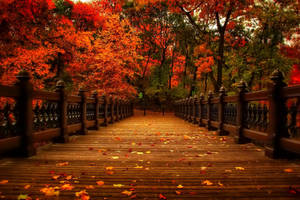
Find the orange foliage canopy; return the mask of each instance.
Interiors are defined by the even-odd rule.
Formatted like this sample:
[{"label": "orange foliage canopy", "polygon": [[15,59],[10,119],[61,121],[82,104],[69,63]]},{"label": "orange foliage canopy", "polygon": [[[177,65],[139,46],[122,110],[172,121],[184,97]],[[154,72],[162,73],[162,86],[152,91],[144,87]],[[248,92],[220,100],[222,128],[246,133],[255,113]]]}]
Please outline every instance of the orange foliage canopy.
[{"label": "orange foliage canopy", "polygon": [[64,0],[64,6],[68,6],[70,14],[57,13],[57,9],[52,0],[4,0],[0,2],[0,61],[2,64],[0,70],[0,82],[3,84],[12,84],[15,80],[15,75],[22,69],[26,69],[32,73],[35,87],[41,88],[44,87],[45,80],[62,78],[59,71],[67,72],[71,75],[75,89],[81,86],[88,86],[88,89],[102,92],[118,94],[124,96],[135,92],[128,82],[136,69],[136,47],[139,42],[136,31],[130,27],[128,21],[120,19],[114,12],[121,7],[113,8],[107,5],[107,1],[96,2],[92,3],[74,3],[69,0]]}]

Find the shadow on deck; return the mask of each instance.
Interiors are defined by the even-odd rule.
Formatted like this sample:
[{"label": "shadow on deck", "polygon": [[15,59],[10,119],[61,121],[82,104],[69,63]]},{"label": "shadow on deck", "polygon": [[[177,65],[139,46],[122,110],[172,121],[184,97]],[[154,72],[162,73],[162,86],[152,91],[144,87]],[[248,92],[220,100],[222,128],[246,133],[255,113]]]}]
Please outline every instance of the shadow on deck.
[{"label": "shadow on deck", "polygon": [[217,136],[215,132],[209,132],[204,129],[175,117],[171,114],[162,115],[153,113],[143,116],[141,112],[136,112],[135,116],[96,131],[90,131],[84,136],[74,136],[70,138],[71,142],[64,144],[54,144],[44,147],[38,151],[37,155],[29,158],[5,158],[0,161],[0,199],[18,199],[19,194],[26,195],[33,199],[86,199],[89,195],[91,200],[106,199],[204,199],[299,199],[300,179],[300,161],[296,160],[290,161],[282,159],[274,160],[264,156],[264,151],[259,147],[252,144],[239,145],[234,143],[231,136]]}]

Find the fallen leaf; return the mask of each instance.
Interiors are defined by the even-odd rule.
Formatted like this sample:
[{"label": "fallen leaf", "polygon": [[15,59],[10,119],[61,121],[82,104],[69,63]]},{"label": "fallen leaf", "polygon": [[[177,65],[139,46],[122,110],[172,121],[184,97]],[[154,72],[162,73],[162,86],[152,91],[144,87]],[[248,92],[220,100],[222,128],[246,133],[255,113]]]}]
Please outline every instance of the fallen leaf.
[{"label": "fallen leaf", "polygon": [[26,190],[30,188],[32,186],[28,184],[24,186],[25,191]]},{"label": "fallen leaf", "polygon": [[1,185],[9,183],[8,182],[8,180],[4,180],[0,181],[0,183]]},{"label": "fallen leaf", "polygon": [[218,185],[221,187],[225,186],[219,181],[218,180]]},{"label": "fallen leaf", "polygon": [[119,156],[112,156],[113,159],[119,159]]},{"label": "fallen leaf", "polygon": [[130,196],[133,194],[133,191],[123,190],[125,191],[120,192],[125,195]]},{"label": "fallen leaf", "polygon": [[236,170],[241,170],[241,171],[246,169],[242,167],[235,167]]},{"label": "fallen leaf", "polygon": [[110,166],[105,168],[107,169],[105,170],[113,170],[115,168]]},{"label": "fallen leaf", "polygon": [[114,173],[114,171],[109,171],[111,170],[105,172],[107,173],[105,174],[109,175],[113,175]]},{"label": "fallen leaf", "polygon": [[76,191],[75,196],[81,198],[79,199],[77,200],[89,200],[90,198],[90,197],[86,191],[87,190],[82,190],[84,191],[77,192]]},{"label": "fallen leaf", "polygon": [[33,199],[26,194],[21,194],[18,196],[18,200],[31,200]]},{"label": "fallen leaf", "polygon": [[284,172],[290,173],[293,172],[293,169],[287,168],[289,169],[284,169]]},{"label": "fallen leaf", "polygon": [[151,153],[151,151],[147,151],[144,153],[149,154]]},{"label": "fallen leaf", "polygon": [[73,188],[75,187],[70,184],[65,184],[61,186],[61,190],[70,190],[75,189]]},{"label": "fallen leaf", "polygon": [[97,185],[101,186],[105,184],[104,183],[103,181],[97,181],[97,183],[96,181]]},{"label": "fallen leaf", "polygon": [[178,185],[177,187],[178,189],[182,189],[184,187],[182,185]]},{"label": "fallen leaf", "polygon": [[58,189],[60,188],[56,187],[44,187],[46,188],[42,188],[40,191],[43,193],[44,193],[45,196],[59,196],[60,191],[59,193]]},{"label": "fallen leaf", "polygon": [[185,140],[187,140],[191,139],[191,137],[187,135],[185,135],[183,136]]},{"label": "fallen leaf", "polygon": [[88,189],[94,189],[96,188],[92,185],[89,185],[84,188]]},{"label": "fallen leaf", "polygon": [[124,185],[122,184],[113,184],[114,187],[124,187]]},{"label": "fallen leaf", "polygon": [[180,191],[176,191],[174,192],[178,195],[181,195],[183,193]]},{"label": "fallen leaf", "polygon": [[71,175],[68,176],[64,179],[69,180],[70,180],[74,177]]},{"label": "fallen leaf", "polygon": [[205,185],[210,186],[214,184],[210,181],[208,180],[207,180],[203,181],[202,180],[202,185]]},{"label": "fallen leaf", "polygon": [[134,167],[135,168],[140,169],[144,167],[142,166],[136,165],[138,166]]},{"label": "fallen leaf", "polygon": [[166,199],[164,200],[168,199],[162,194],[159,194],[159,199]]},{"label": "fallen leaf", "polygon": [[60,167],[62,166],[66,166],[69,165],[69,162],[61,162],[63,163],[58,163],[55,165]]},{"label": "fallen leaf", "polygon": [[51,177],[53,178],[51,179],[56,180],[60,178],[60,175],[55,175]]}]

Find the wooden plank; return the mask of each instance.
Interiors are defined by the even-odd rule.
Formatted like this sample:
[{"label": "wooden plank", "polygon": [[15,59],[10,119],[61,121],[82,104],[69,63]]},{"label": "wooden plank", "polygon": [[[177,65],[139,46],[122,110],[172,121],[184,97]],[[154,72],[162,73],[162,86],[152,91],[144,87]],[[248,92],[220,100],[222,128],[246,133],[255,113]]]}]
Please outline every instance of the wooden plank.
[{"label": "wooden plank", "polygon": [[227,103],[236,103],[238,101],[239,97],[236,95],[234,96],[225,96],[224,98],[224,102]]},{"label": "wooden plank", "polygon": [[299,154],[300,154],[300,140],[287,138],[283,138],[280,140],[280,144],[281,146],[284,150]]},{"label": "wooden plank", "polygon": [[268,142],[269,140],[268,135],[267,133],[254,130],[248,129],[243,129],[243,135],[248,138],[254,140],[264,142]]},{"label": "wooden plank", "polygon": [[18,87],[14,86],[6,86],[0,85],[0,97],[6,97],[15,98],[19,96],[20,94]]},{"label": "wooden plank", "polygon": [[59,101],[60,97],[59,93],[55,92],[44,91],[40,90],[35,90],[33,93],[33,99],[39,99],[46,100],[55,101]]},{"label": "wooden plank", "polygon": [[81,123],[77,123],[77,124],[68,125],[67,128],[69,134],[72,133],[73,133],[80,130],[82,126],[82,124]]},{"label": "wooden plank", "polygon": [[224,130],[231,133],[236,134],[238,127],[234,125],[228,124],[224,124],[223,126]]},{"label": "wooden plank", "polygon": [[81,101],[81,97],[79,96],[67,96],[67,99],[68,103],[80,103]]},{"label": "wooden plank", "polygon": [[60,128],[51,128],[53,129],[42,130],[44,131],[35,132],[33,136],[34,138],[34,142],[47,141],[52,140],[54,138],[59,136],[60,132]]},{"label": "wooden plank", "polygon": [[256,91],[258,92],[253,92],[245,93],[245,101],[257,101],[268,100],[269,91]]},{"label": "wooden plank", "polygon": [[283,91],[282,95],[286,98],[300,97],[300,85],[298,85],[294,86],[284,87],[282,93]]},{"label": "wooden plank", "polygon": [[87,98],[87,103],[95,103],[95,99],[93,98]]},{"label": "wooden plank", "polygon": [[218,128],[220,123],[217,121],[211,121],[211,126],[215,128]]},{"label": "wooden plank", "polygon": [[[136,116],[113,124],[106,127],[101,127],[99,131],[89,131],[87,135],[72,136],[69,143],[48,145],[44,148],[39,149],[38,154],[28,159],[24,158],[4,158],[0,160],[0,181],[8,179],[8,183],[0,184],[1,198],[7,200],[16,200],[20,194],[27,194],[33,199],[58,199],[67,200],[75,199],[75,192],[86,190],[91,199],[107,199],[111,200],[130,199],[138,199],[157,200],[164,197],[170,200],[202,200],[219,199],[242,200],[261,200],[266,199],[279,200],[298,200],[299,196],[290,192],[299,188],[300,161],[283,159],[276,160],[265,157],[263,148],[250,144],[236,144],[231,136],[217,136],[215,131],[209,131],[197,125],[189,123],[170,114],[164,115],[148,112],[145,117],[142,112],[135,111]],[[59,188],[59,196],[46,196],[40,191],[47,186]],[[64,190],[60,187],[67,183],[75,187],[71,190]],[[97,185],[97,181],[104,181],[102,186]],[[123,191],[132,192],[129,196]],[[292,172],[284,172],[288,168]],[[23,187],[30,185],[27,189]]]},{"label": "wooden plank", "polygon": [[94,127],[95,125],[95,120],[88,121],[87,119],[86,124],[87,128]]},{"label": "wooden plank", "polygon": [[4,138],[5,139],[0,139],[0,153],[3,153],[11,150],[16,149],[20,146],[21,142],[20,143],[21,137],[19,136],[14,136],[16,137]]}]

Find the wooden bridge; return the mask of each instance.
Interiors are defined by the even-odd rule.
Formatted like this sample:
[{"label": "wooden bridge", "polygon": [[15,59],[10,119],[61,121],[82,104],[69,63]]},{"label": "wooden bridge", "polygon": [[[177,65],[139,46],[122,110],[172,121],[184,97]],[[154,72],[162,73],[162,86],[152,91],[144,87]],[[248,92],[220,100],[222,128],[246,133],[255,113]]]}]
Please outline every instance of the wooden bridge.
[{"label": "wooden bridge", "polygon": [[[13,86],[0,86],[0,96],[8,103],[0,108],[0,151],[2,155],[0,162],[0,199],[79,199],[83,200],[94,199],[204,199],[300,199],[300,161],[294,157],[289,160],[287,156],[294,156],[300,151],[298,133],[297,114],[299,106],[299,86],[286,87],[274,76],[274,84],[271,90],[248,93],[241,86],[237,96],[227,96],[220,90],[220,96],[196,97],[178,101],[175,106],[175,113],[169,113],[164,116],[156,113],[148,113],[147,117],[138,111],[133,112],[133,105],[129,100],[109,98],[94,93],[92,97],[88,97],[86,91],[80,90],[79,96],[66,94],[63,82],[58,82],[56,92],[33,90],[28,72],[21,72],[18,77],[18,82]],[[296,99],[296,104],[286,105],[290,99]],[[263,144],[274,151],[265,151]],[[277,159],[270,158],[264,155],[276,155]],[[274,113],[282,113],[274,117]],[[283,123],[290,123],[284,127]]]}]

